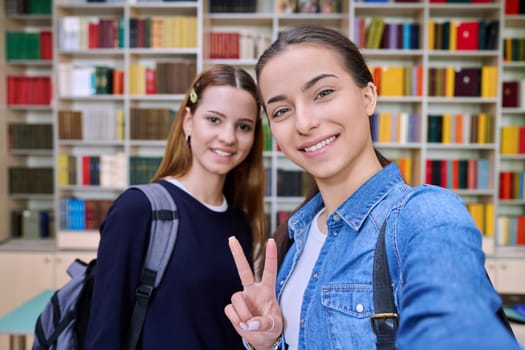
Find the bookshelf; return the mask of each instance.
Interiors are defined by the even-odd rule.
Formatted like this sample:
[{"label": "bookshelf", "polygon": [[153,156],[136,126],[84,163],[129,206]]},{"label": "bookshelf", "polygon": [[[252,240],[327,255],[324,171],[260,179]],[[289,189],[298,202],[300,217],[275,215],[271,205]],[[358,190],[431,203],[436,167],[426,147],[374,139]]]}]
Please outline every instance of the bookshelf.
[{"label": "bookshelf", "polygon": [[[30,31],[41,28],[54,30],[52,60],[3,61],[2,82],[10,74],[44,72],[53,78],[52,102],[45,106],[7,106],[7,95],[2,96],[2,130],[13,120],[29,124],[43,121],[53,127],[53,148],[48,152],[17,152],[4,148],[10,165],[0,165],[2,173],[7,178],[11,164],[30,166],[43,163],[54,167],[54,189],[49,196],[35,195],[23,197],[9,194],[7,184],[1,184],[0,195],[6,198],[0,209],[1,218],[7,223],[12,208],[54,207],[57,249],[95,249],[98,243],[97,227],[109,204],[127,185],[148,180],[162,156],[164,144],[162,131],[169,123],[181,100],[186,83],[179,73],[197,71],[216,63],[234,64],[253,72],[257,56],[284,28],[307,22],[329,26],[343,31],[360,46],[378,83],[380,95],[374,125],[376,146],[386,155],[398,162],[407,181],[412,184],[435,183],[451,188],[464,198],[484,233],[485,251],[491,256],[525,258],[525,247],[507,243],[500,234],[502,225],[500,217],[525,215],[524,199],[501,199],[500,188],[502,172],[524,173],[524,155],[502,153],[505,126],[525,126],[524,93],[517,107],[503,107],[504,82],[525,80],[524,60],[506,60],[506,37],[524,39],[524,14],[507,14],[504,1],[470,3],[334,1],[321,13],[295,13],[293,2],[283,0],[257,1],[249,13],[213,0],[181,1],[116,1],[96,2],[57,0],[52,4],[52,14],[44,16],[8,16],[0,25],[2,33],[18,28]],[[300,171],[270,144],[264,152],[268,178],[266,205],[271,228],[275,227],[302,199],[302,186],[288,185],[309,180],[294,173]],[[165,31],[157,28],[178,28],[184,35],[151,35]],[[179,77],[180,86],[169,85],[162,78],[171,74]],[[87,210],[92,214],[79,222],[76,215]],[[478,38],[474,42],[464,39],[474,29]],[[5,42],[1,47],[3,58],[7,55]],[[11,235],[4,229],[0,234],[5,239]],[[1,137],[8,140],[7,130]]]}]

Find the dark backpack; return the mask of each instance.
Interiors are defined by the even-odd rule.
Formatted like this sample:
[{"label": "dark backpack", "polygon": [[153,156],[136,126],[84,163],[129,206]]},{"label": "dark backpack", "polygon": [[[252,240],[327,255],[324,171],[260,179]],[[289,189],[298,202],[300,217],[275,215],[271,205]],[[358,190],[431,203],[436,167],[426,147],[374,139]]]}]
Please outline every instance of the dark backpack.
[{"label": "dark backpack", "polygon": [[[50,300],[36,321],[33,350],[51,349],[62,350],[71,350],[82,349],[89,318],[93,283],[96,272],[96,259],[87,264],[78,259],[69,266],[67,272],[71,276],[71,280],[53,294]],[[139,285],[136,291],[137,298],[125,341],[126,349],[135,349],[141,335],[145,316],[152,292],[160,283],[174,247],[177,235],[178,225],[178,214],[176,206],[169,192],[161,185],[157,183],[152,184],[131,186],[144,192],[151,203],[152,209],[151,235]]]}]

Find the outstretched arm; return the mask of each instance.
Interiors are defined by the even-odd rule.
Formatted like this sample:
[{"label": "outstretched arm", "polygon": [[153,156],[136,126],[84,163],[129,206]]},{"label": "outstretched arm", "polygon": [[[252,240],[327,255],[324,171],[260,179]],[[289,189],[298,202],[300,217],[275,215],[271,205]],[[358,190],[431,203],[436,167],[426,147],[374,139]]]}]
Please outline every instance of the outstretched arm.
[{"label": "outstretched arm", "polygon": [[264,269],[261,281],[256,281],[254,275],[239,243],[234,237],[229,237],[230,248],[243,286],[243,290],[234,294],[231,299],[231,303],[225,307],[225,312],[236,330],[248,343],[257,349],[270,349],[282,333],[283,323],[281,311],[275,293],[275,284],[277,273],[277,249],[274,239],[269,239],[267,243]]}]

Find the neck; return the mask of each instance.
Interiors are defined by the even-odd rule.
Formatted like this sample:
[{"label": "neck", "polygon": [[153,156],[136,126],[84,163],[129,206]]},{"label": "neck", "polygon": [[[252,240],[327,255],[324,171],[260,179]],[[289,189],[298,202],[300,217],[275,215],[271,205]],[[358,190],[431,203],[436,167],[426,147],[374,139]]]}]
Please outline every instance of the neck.
[{"label": "neck", "polygon": [[211,176],[204,177],[196,174],[191,174],[191,170],[189,173],[181,177],[177,178],[196,199],[204,203],[215,206],[223,204],[223,189],[225,177]]}]

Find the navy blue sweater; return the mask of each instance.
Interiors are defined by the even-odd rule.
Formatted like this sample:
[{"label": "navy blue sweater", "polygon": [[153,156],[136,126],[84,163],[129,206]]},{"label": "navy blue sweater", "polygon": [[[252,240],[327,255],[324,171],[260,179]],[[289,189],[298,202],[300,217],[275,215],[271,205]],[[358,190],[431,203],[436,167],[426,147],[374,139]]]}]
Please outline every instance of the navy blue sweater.
[{"label": "navy blue sweater", "polygon": [[[234,235],[239,239],[247,256],[251,256],[252,241],[250,228],[245,216],[241,211],[230,208],[225,212],[214,212],[174,185],[165,181],[160,181],[173,196],[180,214],[179,231],[174,251],[161,284],[154,293],[146,317],[142,340],[142,349],[199,349],[230,350],[243,348],[241,340],[222,310],[230,301],[231,295],[242,288],[228,245],[228,237]],[[86,340],[86,348],[96,350],[108,349],[113,350],[121,348],[135,301],[135,291],[139,278],[149,236],[151,206],[143,193],[135,189],[127,189],[115,200],[102,225],[91,314]]]}]

